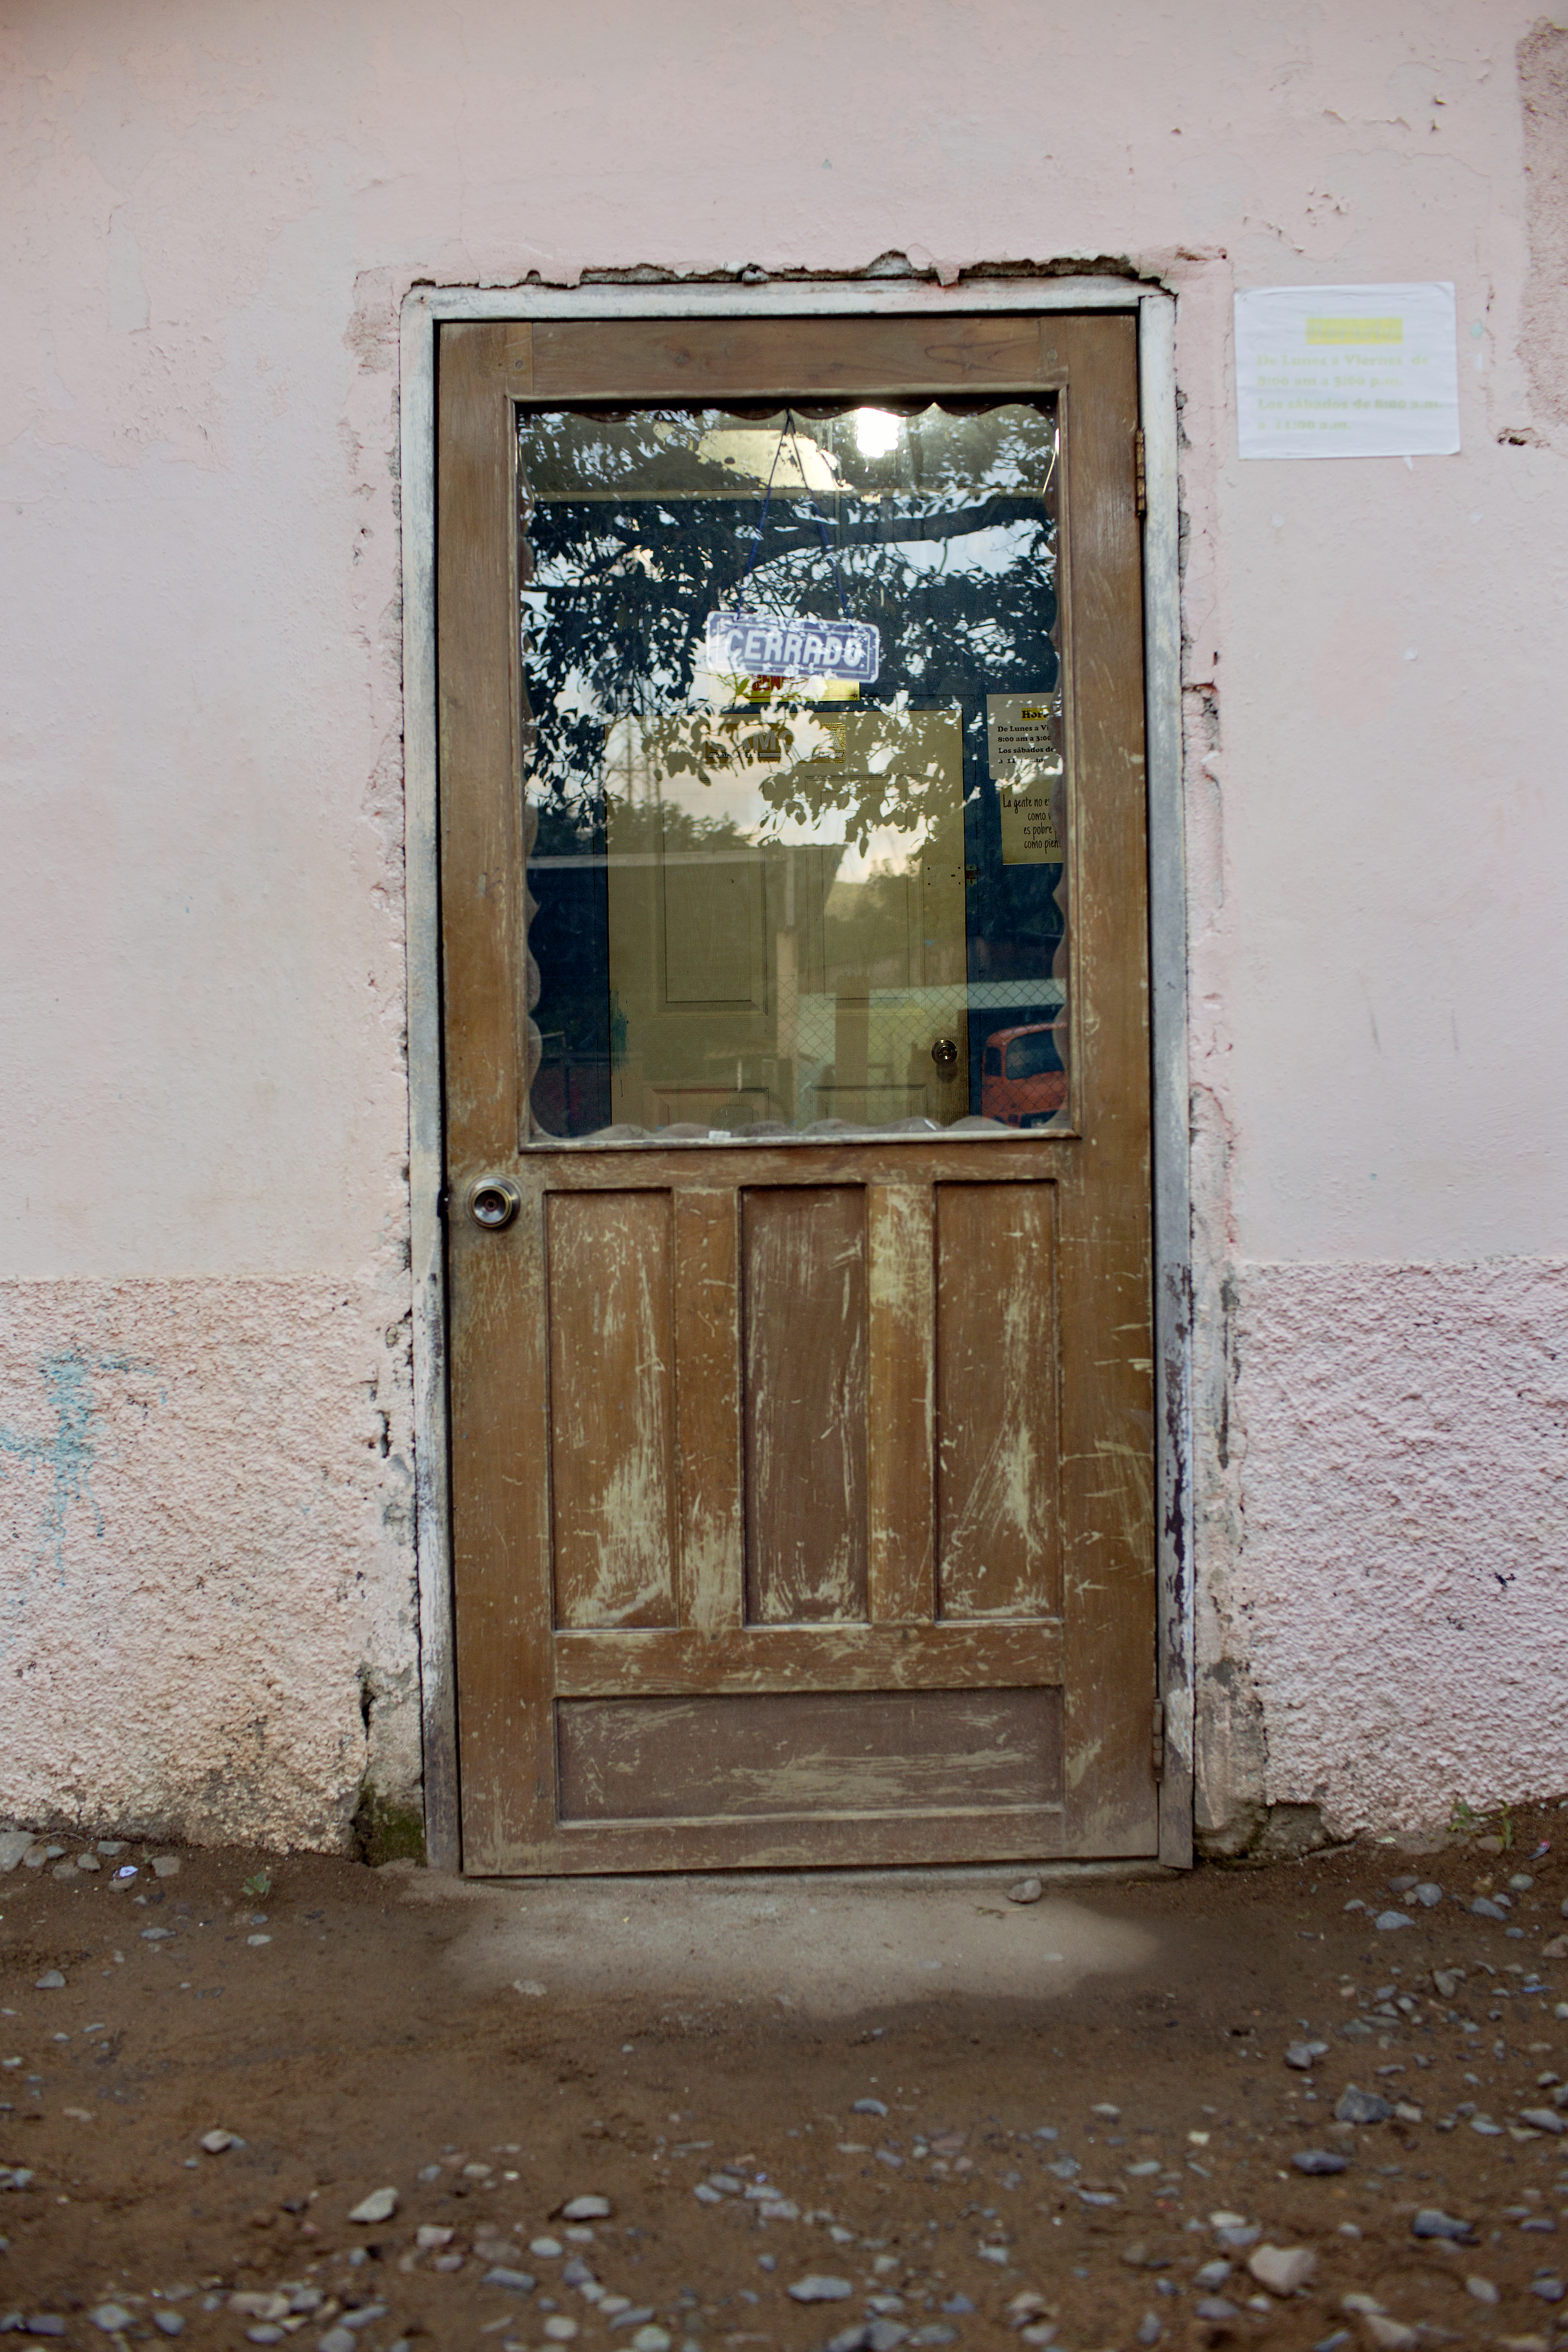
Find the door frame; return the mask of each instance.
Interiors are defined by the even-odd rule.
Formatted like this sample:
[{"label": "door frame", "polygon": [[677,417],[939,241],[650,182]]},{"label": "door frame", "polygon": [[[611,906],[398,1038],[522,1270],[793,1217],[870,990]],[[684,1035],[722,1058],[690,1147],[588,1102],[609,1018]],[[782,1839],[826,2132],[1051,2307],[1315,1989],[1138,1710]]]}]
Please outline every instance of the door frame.
[{"label": "door frame", "polygon": [[403,581],[405,896],[416,1534],[426,1855],[431,1867],[454,1872],[461,1866],[449,1487],[437,738],[436,540],[436,343],[439,325],[455,320],[912,315],[1110,310],[1136,314],[1146,498],[1142,550],[1148,814],[1156,1493],[1157,1684],[1164,1724],[1159,1790],[1159,1862],[1190,1867],[1193,1853],[1194,1679],[1191,1411],[1192,1255],[1187,1044],[1187,910],[1182,761],[1175,298],[1163,289],[1117,278],[1058,277],[963,280],[950,288],[913,278],[587,285],[574,289],[415,288],[403,301],[400,342],[400,465]]}]

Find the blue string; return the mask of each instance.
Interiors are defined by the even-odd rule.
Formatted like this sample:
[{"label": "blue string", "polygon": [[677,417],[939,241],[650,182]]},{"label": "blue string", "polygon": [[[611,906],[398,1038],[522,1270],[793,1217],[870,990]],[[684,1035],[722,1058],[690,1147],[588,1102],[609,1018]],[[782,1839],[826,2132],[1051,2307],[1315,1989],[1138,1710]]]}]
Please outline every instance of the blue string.
[{"label": "blue string", "polygon": [[786,435],[790,442],[811,512],[817,524],[823,547],[833,572],[843,618],[850,618],[842,572],[828,536],[826,521],[811,491],[800,454],[792,412],[787,406],[766,485],[763,502],[738,590],[737,611],[746,611],[745,590],[755,563],[770,507],[774,478]]}]

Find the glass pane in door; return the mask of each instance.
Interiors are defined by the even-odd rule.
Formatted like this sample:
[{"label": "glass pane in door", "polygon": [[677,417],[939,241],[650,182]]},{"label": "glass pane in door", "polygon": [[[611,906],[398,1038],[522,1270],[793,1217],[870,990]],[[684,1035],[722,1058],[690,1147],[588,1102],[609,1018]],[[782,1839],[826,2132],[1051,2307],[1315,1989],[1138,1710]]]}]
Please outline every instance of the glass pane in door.
[{"label": "glass pane in door", "polygon": [[635,1133],[736,1137],[975,1123],[1038,1128],[1067,1118],[1067,788],[1057,623],[1056,412],[1046,397],[1025,404],[739,415],[710,410],[521,414],[522,653],[538,1041],[531,1139]]}]

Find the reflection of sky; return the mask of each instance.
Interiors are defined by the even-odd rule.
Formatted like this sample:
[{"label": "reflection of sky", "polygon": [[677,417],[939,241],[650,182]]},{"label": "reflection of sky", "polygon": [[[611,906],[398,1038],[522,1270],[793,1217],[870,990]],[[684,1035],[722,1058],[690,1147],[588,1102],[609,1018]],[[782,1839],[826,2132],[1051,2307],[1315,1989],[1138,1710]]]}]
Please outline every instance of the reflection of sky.
[{"label": "reflection of sky", "polygon": [[[944,538],[896,539],[839,549],[839,560],[847,572],[853,569],[856,557],[870,555],[879,566],[889,557],[897,557],[910,572],[994,576],[1008,571],[1031,555],[1040,523],[1032,518],[1002,524],[993,524]],[[776,573],[786,592],[800,568],[801,551],[792,551],[789,556],[772,562],[760,562],[748,583],[748,590]]]},{"label": "reflection of sky", "polygon": [[[894,558],[911,574],[950,573],[994,577],[1034,558],[1044,509],[1041,515],[984,526],[947,537],[851,541],[834,550],[847,580],[863,569],[876,575]],[[660,570],[651,551],[606,541],[601,569],[590,565],[581,546],[557,554],[537,551],[533,586],[522,592],[522,604],[541,625],[547,620],[548,607],[540,591],[561,586],[578,586],[589,576],[606,581],[631,563],[657,579]],[[744,584],[748,603],[764,591],[770,603],[790,599],[805,568],[822,570],[826,561],[820,547],[805,545],[774,556],[761,554]],[[934,498],[921,502],[927,515],[979,502],[973,493],[959,500]]]}]

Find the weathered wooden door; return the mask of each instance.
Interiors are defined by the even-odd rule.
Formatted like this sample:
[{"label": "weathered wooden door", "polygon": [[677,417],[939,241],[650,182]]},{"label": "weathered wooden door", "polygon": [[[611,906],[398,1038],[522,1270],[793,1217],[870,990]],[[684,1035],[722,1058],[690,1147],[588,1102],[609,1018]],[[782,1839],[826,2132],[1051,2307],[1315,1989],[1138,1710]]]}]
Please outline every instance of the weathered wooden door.
[{"label": "weathered wooden door", "polygon": [[[1156,1849],[1146,877],[1135,329],[1130,317],[971,317],[447,325],[439,341],[438,607],[456,1626],[464,1866],[492,1874],[1145,1854]],[[880,629],[879,676],[847,683],[825,623],[845,614]],[[760,628],[719,661],[703,628],[714,610]]]}]

